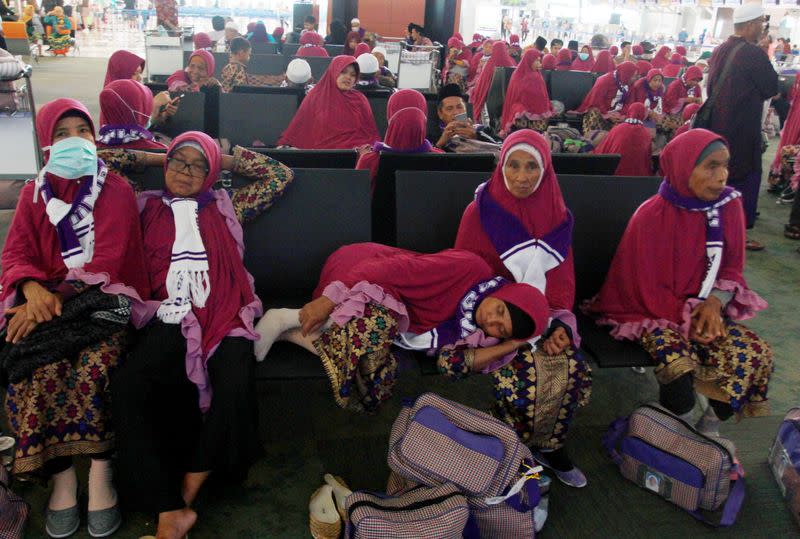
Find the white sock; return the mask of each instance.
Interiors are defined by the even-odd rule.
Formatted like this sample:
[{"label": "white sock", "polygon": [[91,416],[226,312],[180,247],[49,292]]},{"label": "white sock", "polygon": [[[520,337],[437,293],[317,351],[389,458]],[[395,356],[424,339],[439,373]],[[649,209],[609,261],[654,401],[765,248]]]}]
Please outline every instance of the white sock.
[{"label": "white sock", "polygon": [[258,323],[255,328],[260,337],[256,342],[254,348],[257,361],[262,361],[280,335],[286,331],[293,328],[300,327],[299,316],[300,309],[269,309]]},{"label": "white sock", "polygon": [[53,475],[53,488],[48,505],[49,509],[58,511],[74,507],[77,503],[77,493],[78,483],[75,468],[71,465],[67,470]]},{"label": "white sock", "polygon": [[719,429],[721,421],[716,414],[712,406],[708,406],[705,412],[696,425],[696,429],[702,434],[709,436],[713,436],[720,437]]},{"label": "white sock", "polygon": [[97,511],[114,507],[117,503],[117,494],[113,484],[113,474],[110,460],[100,460],[92,459],[89,473],[88,490],[89,494],[88,501],[88,511]]}]

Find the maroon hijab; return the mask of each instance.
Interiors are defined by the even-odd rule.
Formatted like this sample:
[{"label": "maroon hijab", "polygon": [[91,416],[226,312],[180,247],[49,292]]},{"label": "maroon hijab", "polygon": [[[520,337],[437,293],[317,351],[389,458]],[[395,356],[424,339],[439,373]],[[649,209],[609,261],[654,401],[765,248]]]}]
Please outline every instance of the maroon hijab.
[{"label": "maroon hijab", "polygon": [[557,56],[557,64],[555,68],[556,71],[567,71],[571,70],[572,63],[572,59],[571,50],[563,48],[558,51]]},{"label": "maroon hijab", "polygon": [[131,79],[137,68],[140,67],[144,70],[145,64],[145,60],[139,56],[126,50],[117,50],[109,57],[106,74],[104,82],[104,86],[116,80],[127,79]]},{"label": "maroon hijab", "polygon": [[[703,77],[702,70],[696,66],[691,66],[686,71],[679,79],[672,82],[667,89],[664,101],[665,112],[671,114],[676,114],[680,113],[685,105],[686,98],[689,97],[689,89],[686,83],[692,80],[701,81]],[[693,91],[697,97],[701,96],[700,88],[696,86]]]},{"label": "maroon hijab", "polygon": [[497,41],[492,46],[492,53],[483,68],[471,92],[470,97],[476,117],[480,117],[494,74],[496,67],[511,67],[516,64],[509,54],[508,49],[508,45],[502,41]]},{"label": "maroon hijab", "polygon": [[613,71],[615,67],[612,57],[610,52],[604,50],[599,52],[597,56],[594,64],[591,69],[592,72],[603,74]]},{"label": "maroon hijab", "polygon": [[651,176],[653,172],[652,167],[652,136],[649,129],[642,124],[647,115],[647,110],[641,102],[631,104],[627,111],[628,120],[614,127],[597,147],[593,150],[593,154],[618,154],[622,157],[615,172],[616,176]]},{"label": "maroon hijab", "polygon": [[[679,207],[657,194],[642,204],[631,219],[621,241],[602,289],[589,309],[602,317],[600,322],[614,326],[611,334],[620,339],[639,339],[643,332],[666,327],[680,331],[687,337],[690,322],[691,300],[698,294],[707,269],[706,242],[707,217],[703,211],[690,211]],[[743,273],[745,258],[745,227],[741,198],[737,198],[718,208],[725,236],[722,259],[715,286],[736,293],[726,312],[736,319],[749,318],[755,310],[763,309],[767,304],[747,288]],[[714,141],[724,141],[720,136],[703,129],[693,129],[673,139],[661,153],[660,164],[666,182],[679,196],[698,201],[689,188],[689,178],[701,153]]]},{"label": "maroon hijab", "polygon": [[[525,129],[514,132],[505,139],[498,164],[486,188],[493,199],[522,223],[531,237],[541,238],[564,222],[568,214],[552,163],[549,143],[543,136],[531,130]],[[518,199],[511,194],[505,184],[503,165],[508,155],[521,144],[533,147],[541,156],[543,167],[538,186],[532,195],[524,199]],[[468,250],[477,254],[487,262],[495,273],[509,279],[513,277],[502,261],[489,237],[483,228],[477,203],[472,201],[462,216],[454,248]],[[547,273],[546,296],[551,309],[573,309],[575,291],[573,257],[571,250],[563,263]]]},{"label": "maroon hijab", "polygon": [[428,111],[427,102],[424,96],[419,91],[412,89],[402,89],[392,94],[387,103],[387,118],[391,119],[395,113],[402,109],[412,107],[419,109],[427,116]]},{"label": "maroon hijab", "polygon": [[[620,85],[627,84],[630,80],[637,72],[636,65],[632,62],[624,62],[617,66],[615,71],[601,76],[595,82],[591,90],[577,110],[577,112],[585,112],[593,108],[597,108],[603,115],[610,111],[612,103],[619,90]],[[632,97],[630,87],[625,102],[627,103]]]},{"label": "maroon hijab", "polygon": [[516,119],[524,116],[529,119],[538,120],[547,119],[553,115],[553,109],[549,98],[546,84],[539,70],[533,67],[534,62],[541,58],[541,52],[534,48],[526,51],[511,77],[504,102],[501,123],[501,133],[509,133]]},{"label": "maroon hijab", "polygon": [[[110,294],[123,294],[134,300],[145,299],[150,295],[134,194],[127,182],[112,172],[108,172],[101,192],[93,208],[95,243],[92,260],[79,269],[68,270],[63,261],[57,229],[50,221],[41,195],[33,202],[34,182],[27,183],[20,193],[14,216],[2,251],[0,285],[0,325],[6,323],[2,313],[17,302],[20,282],[32,279],[53,290],[65,280],[79,280],[90,285],[100,285],[103,291]],[[83,104],[73,99],[61,98],[46,104],[36,114],[36,130],[40,146],[47,147],[52,144],[54,129],[60,119],[69,114],[84,116],[95,134],[89,111]],[[47,172],[46,177],[55,197],[67,203],[73,202],[80,189],[79,181],[70,179],[62,179]],[[45,162],[50,152],[45,152]],[[91,181],[88,177],[81,181]]]},{"label": "maroon hijab", "polygon": [[651,62],[653,68],[662,69],[669,64],[669,60],[667,56],[671,49],[667,46],[662,46],[658,51]]},{"label": "maroon hijab", "polygon": [[588,50],[589,56],[587,60],[581,60],[580,57],[576,57],[573,62],[571,69],[574,71],[591,71],[594,65],[595,61],[593,50],[590,46],[585,46]]},{"label": "maroon hijab", "polygon": [[308,31],[301,36],[299,41],[301,45],[296,54],[299,57],[306,57],[310,56],[317,57],[328,57],[329,55],[327,51],[324,47],[324,38],[316,32]]},{"label": "maroon hijab", "polygon": [[[254,311],[260,311],[260,302],[253,291],[252,278],[243,265],[242,230],[227,194],[224,190],[212,191],[221,171],[221,150],[214,140],[204,133],[194,131],[181,134],[172,141],[168,155],[185,142],[197,143],[202,148],[209,170],[198,195],[198,225],[208,260],[211,291],[203,308],[193,307],[181,323],[184,335],[187,339],[187,371],[190,379],[198,385],[201,393],[200,404],[203,409],[210,403],[210,392],[204,367],[205,363],[224,337],[230,335],[249,336],[248,331],[252,331],[252,319]],[[175,240],[175,225],[172,211],[161,198],[171,195],[166,191],[144,193],[140,201],[141,223],[148,274],[152,288],[152,299],[159,303],[168,297],[166,281],[171,261],[172,247]]]},{"label": "maroon hijab", "polygon": [[323,76],[305,98],[290,124],[279,140],[279,144],[304,149],[351,149],[359,146],[370,145],[380,140],[380,138],[370,106],[364,94],[356,90],[342,91],[337,87],[337,77],[348,65],[353,65],[358,74],[358,64],[352,56],[341,55],[334,58]]},{"label": "maroon hijab", "polygon": [[[202,49],[200,50],[195,50],[189,58],[189,63],[195,57],[200,57],[205,64],[208,77],[213,77],[215,73],[215,60],[213,54],[207,50]],[[192,84],[187,72],[188,67],[187,67],[172,74],[167,80],[167,87],[171,90],[175,87],[183,84],[188,85]]]},{"label": "maroon hijab", "polygon": [[355,39],[360,45],[361,41],[361,34],[357,31],[352,31],[347,34],[344,45],[343,55],[348,56],[356,56],[357,47],[355,48],[350,47],[350,42]]},{"label": "maroon hijab", "polygon": [[[110,147],[139,150],[166,149],[165,145],[154,141],[152,135],[147,130],[147,126],[153,107],[153,96],[150,88],[130,79],[122,79],[111,82],[99,94],[101,127],[97,142],[98,148]],[[133,139],[128,141],[122,141],[126,137]],[[116,136],[115,131],[120,132],[120,136]],[[108,142],[103,141],[108,136]]]}]

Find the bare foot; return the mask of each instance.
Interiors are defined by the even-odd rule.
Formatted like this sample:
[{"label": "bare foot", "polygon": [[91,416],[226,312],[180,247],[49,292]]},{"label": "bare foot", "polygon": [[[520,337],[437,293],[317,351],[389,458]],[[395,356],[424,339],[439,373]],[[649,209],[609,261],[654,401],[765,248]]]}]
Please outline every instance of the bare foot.
[{"label": "bare foot", "polygon": [[191,506],[195,500],[200,489],[209,476],[211,472],[207,471],[208,472],[198,472],[186,473],[184,477],[182,491],[183,498],[187,505],[187,506]]},{"label": "bare foot", "polygon": [[194,525],[197,519],[197,514],[188,507],[178,510],[160,513],[159,515],[156,539],[183,539]]}]

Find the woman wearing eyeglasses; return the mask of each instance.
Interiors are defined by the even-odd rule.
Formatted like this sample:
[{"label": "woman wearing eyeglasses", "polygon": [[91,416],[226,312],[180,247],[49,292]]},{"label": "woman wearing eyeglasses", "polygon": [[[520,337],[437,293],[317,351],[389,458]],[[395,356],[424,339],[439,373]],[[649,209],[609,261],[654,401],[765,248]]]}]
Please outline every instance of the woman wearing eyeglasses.
[{"label": "woman wearing eyeglasses", "polygon": [[[230,481],[243,480],[260,451],[253,370],[254,320],[263,310],[243,261],[243,233],[241,224],[268,209],[294,178],[291,170],[277,161],[236,147],[233,156],[222,155],[219,146],[205,133],[187,132],[174,139],[166,155],[164,190],[141,192],[139,202],[145,256],[152,292],[148,307],[149,322],[125,365],[112,380],[115,412],[125,419],[118,431],[119,485],[131,507],[158,513],[158,538],[182,538],[198,518],[191,506],[199,490],[211,473]],[[223,168],[257,180],[248,186],[231,192],[213,187]]]}]

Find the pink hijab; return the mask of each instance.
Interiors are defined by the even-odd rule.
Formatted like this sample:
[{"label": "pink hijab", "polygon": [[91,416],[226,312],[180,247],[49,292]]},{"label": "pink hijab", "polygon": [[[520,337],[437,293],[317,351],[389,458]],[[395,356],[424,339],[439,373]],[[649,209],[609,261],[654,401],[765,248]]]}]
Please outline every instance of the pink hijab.
[{"label": "pink hijab", "polygon": [[[632,217],[620,243],[603,287],[590,306],[590,311],[601,316],[600,323],[613,326],[612,335],[619,339],[639,339],[644,332],[651,332],[657,328],[671,328],[688,337],[691,309],[696,303],[707,268],[706,245],[708,228],[706,212],[683,209],[689,207],[706,208],[715,203],[698,200],[689,189],[689,178],[702,152],[713,142],[724,141],[720,136],[703,129],[693,129],[671,140],[661,154],[660,163],[664,176],[664,184],[682,200],[682,207],[668,200],[660,192],[643,203]],[[745,258],[745,226],[741,198],[729,187],[717,201],[721,238],[724,243],[721,263],[714,286],[734,293],[734,299],[727,305],[726,314],[738,320],[752,317],[755,312],[766,307],[766,302],[748,289],[743,274]]]},{"label": "pink hijab", "polygon": [[131,79],[137,68],[140,67],[144,70],[145,64],[145,60],[139,56],[126,50],[117,50],[109,57],[106,74],[104,82],[104,87],[115,80],[126,79]]},{"label": "pink hijab", "polygon": [[572,62],[572,58],[570,49],[563,48],[558,51],[557,56],[557,64],[555,68],[556,71],[567,71],[571,70]]},{"label": "pink hijab", "polygon": [[667,46],[662,46],[658,51],[651,62],[652,66],[657,69],[662,69],[669,64],[669,60],[667,56],[671,49]]},{"label": "pink hijab", "polygon": [[495,72],[495,68],[500,67],[511,67],[515,65],[514,60],[510,57],[507,44],[501,40],[493,44],[491,57],[487,61],[471,92],[470,97],[475,115],[479,118],[483,108]]},{"label": "pink hijab", "polygon": [[629,107],[626,121],[614,127],[597,147],[593,150],[593,154],[621,154],[621,160],[615,172],[615,176],[651,176],[653,172],[652,167],[652,136],[649,129],[642,124],[647,115],[647,110],[642,103],[636,102]]},{"label": "pink hijab", "polygon": [[402,89],[392,94],[387,103],[387,118],[391,119],[399,110],[410,107],[417,108],[427,116],[428,111],[427,102],[424,96],[419,91],[412,89]]},{"label": "pink hijab", "polygon": [[327,51],[324,47],[324,38],[316,32],[312,31],[309,31],[302,34],[299,41],[300,45],[301,45],[296,54],[299,57],[328,57],[329,55]]},{"label": "pink hijab", "polygon": [[304,149],[351,149],[359,146],[370,145],[380,140],[380,138],[370,106],[364,94],[354,89],[344,92],[337,87],[337,77],[347,66],[353,65],[358,74],[358,65],[354,57],[341,55],[334,58],[323,76],[305,98],[290,124],[280,137],[279,144]]},{"label": "pink hijab", "polygon": [[549,98],[546,84],[539,70],[533,67],[534,62],[541,58],[541,52],[533,48],[526,51],[511,77],[504,102],[501,124],[501,133],[505,134],[509,133],[516,119],[522,117],[535,120],[544,120],[553,115],[553,108]]},{"label": "pink hijab", "polygon": [[[192,86],[192,82],[189,78],[187,71],[188,67],[187,67],[172,74],[167,80],[167,85],[169,90],[172,91],[179,89],[183,86]],[[215,72],[215,60],[213,54],[206,50],[195,50],[189,58],[189,63],[193,57],[200,57],[203,61],[206,67],[206,71],[209,77],[213,77]]]},{"label": "pink hijab", "polygon": [[142,150],[166,149],[165,145],[153,140],[153,135],[146,129],[153,107],[153,96],[151,90],[140,83],[130,79],[121,79],[109,83],[99,94],[101,127],[97,140],[97,147],[109,147]]}]

